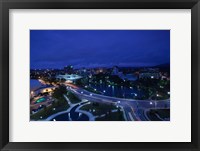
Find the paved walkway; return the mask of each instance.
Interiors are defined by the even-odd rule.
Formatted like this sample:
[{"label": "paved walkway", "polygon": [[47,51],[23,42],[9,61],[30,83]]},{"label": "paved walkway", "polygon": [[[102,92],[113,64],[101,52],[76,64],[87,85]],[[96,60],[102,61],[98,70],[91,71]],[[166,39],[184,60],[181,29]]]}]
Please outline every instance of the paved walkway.
[{"label": "paved walkway", "polygon": [[80,110],[81,107],[90,103],[89,101],[88,103],[81,105],[76,109],[76,112],[82,113],[87,115],[89,117],[89,121],[95,121],[95,116],[89,112],[82,110]]},{"label": "paved walkway", "polygon": [[[46,121],[50,121],[56,117],[63,114],[68,113],[70,113],[71,109],[75,106],[78,105],[80,106],[77,107],[75,111],[76,112],[81,113],[87,115],[89,117],[89,121],[95,121],[95,116],[94,116],[90,113],[86,111],[80,110],[81,107],[87,104],[89,103],[87,103],[80,105],[78,104],[80,104],[85,102],[87,101],[82,101],[82,102],[74,104],[73,105],[70,101],[70,108],[67,109],[67,110],[56,113],[50,116],[46,119],[44,120]],[[68,101],[70,100],[65,96],[64,96],[67,102]]]},{"label": "paved walkway", "polygon": [[45,121],[49,121],[56,117],[57,116],[63,114],[71,112],[69,111],[76,105],[72,106],[69,108],[67,110],[56,113],[48,117]]},{"label": "paved walkway", "polygon": [[63,95],[65,99],[70,106],[74,106],[73,105],[70,101],[66,95]]}]

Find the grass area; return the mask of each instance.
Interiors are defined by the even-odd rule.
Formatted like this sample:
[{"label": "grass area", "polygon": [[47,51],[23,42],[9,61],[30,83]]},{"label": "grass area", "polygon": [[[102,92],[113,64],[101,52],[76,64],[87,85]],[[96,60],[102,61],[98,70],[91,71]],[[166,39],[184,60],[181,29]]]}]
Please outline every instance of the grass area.
[{"label": "grass area", "polygon": [[72,104],[80,103],[81,101],[76,95],[69,91],[68,91],[66,96],[67,96]]},{"label": "grass area", "polygon": [[[170,97],[170,95],[166,92],[156,91],[158,92],[154,94],[151,98],[153,100],[163,100],[171,98]],[[158,93],[158,97],[157,95]]]},{"label": "grass area", "polygon": [[158,116],[162,118],[162,119],[169,118],[170,118],[170,109],[151,109],[151,110],[147,112],[148,117],[153,121],[160,121],[160,118],[159,120]]},{"label": "grass area", "polygon": [[82,110],[89,111],[93,112],[91,113],[96,116],[96,115],[100,115],[105,114],[111,112],[111,110],[117,109],[117,107],[113,106],[115,105],[110,104],[96,103],[94,102],[90,104],[87,104],[83,106],[80,108]]},{"label": "grass area", "polygon": [[64,93],[66,93],[66,88],[61,86],[60,87],[55,89],[52,96],[57,100],[53,102],[52,103],[51,105],[46,107],[46,106],[42,109],[36,113],[30,116],[30,119],[33,120],[40,120],[45,119],[51,115],[55,114],[56,113],[61,111],[66,110],[69,108],[69,105],[63,96]]},{"label": "grass area", "polygon": [[[30,116],[31,120],[40,120],[45,119],[51,115],[55,114],[56,113],[61,111],[66,110],[70,107],[69,106],[65,99],[63,98],[59,100],[58,100],[51,105],[47,107],[45,107],[36,113]],[[41,117],[43,118],[40,118]]]},{"label": "grass area", "polygon": [[102,117],[96,118],[96,121],[125,121],[124,117],[123,116],[123,112],[122,111],[118,111],[116,112],[111,112],[110,114],[106,114],[106,116]]},{"label": "grass area", "polygon": [[156,109],[158,110],[151,109],[154,110],[155,113],[157,114],[162,118],[169,118],[170,116],[170,109]]}]

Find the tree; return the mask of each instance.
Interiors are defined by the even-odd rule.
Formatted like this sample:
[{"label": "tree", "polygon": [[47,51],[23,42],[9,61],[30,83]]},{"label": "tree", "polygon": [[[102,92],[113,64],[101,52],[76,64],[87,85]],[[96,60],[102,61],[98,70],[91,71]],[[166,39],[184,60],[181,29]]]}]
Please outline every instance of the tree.
[{"label": "tree", "polygon": [[59,99],[63,97],[63,93],[64,94],[67,92],[66,87],[63,86],[59,86],[59,87],[55,89],[53,94],[52,95],[53,97]]}]

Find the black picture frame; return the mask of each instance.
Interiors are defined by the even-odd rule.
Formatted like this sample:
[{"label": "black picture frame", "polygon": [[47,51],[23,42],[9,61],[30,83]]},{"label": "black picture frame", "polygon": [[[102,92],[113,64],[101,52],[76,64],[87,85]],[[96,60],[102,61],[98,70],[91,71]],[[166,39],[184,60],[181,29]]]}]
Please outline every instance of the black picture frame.
[{"label": "black picture frame", "polygon": [[[0,0],[0,69],[0,123],[0,148],[5,151],[38,150],[102,150],[136,150],[144,151],[149,150],[178,151],[183,151],[181,150],[190,151],[200,151],[200,128],[199,130],[200,122],[200,113],[198,109],[200,109],[200,105],[198,92],[200,84],[199,79],[200,72],[199,68],[200,61],[197,59],[200,59],[200,29],[200,4],[199,0],[95,0],[97,1],[89,0]],[[192,138],[191,142],[176,142],[172,143],[168,142],[163,143],[155,142],[146,142],[135,143],[125,142],[121,143],[113,142],[89,142],[85,143],[81,142],[65,142],[67,143],[60,142],[48,143],[46,142],[42,143],[36,142],[32,143],[28,142],[24,143],[20,142],[9,142],[9,74],[9,9],[191,9],[191,24],[192,28],[191,35],[191,45],[192,43],[191,52],[192,56],[191,67],[192,71],[191,73],[191,77],[192,110],[191,116],[192,121],[191,126],[192,127],[191,134]]]}]

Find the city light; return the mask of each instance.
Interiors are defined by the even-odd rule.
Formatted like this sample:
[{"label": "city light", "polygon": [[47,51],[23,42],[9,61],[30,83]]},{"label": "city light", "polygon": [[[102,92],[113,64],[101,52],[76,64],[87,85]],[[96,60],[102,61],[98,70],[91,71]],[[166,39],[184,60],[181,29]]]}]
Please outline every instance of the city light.
[{"label": "city light", "polygon": [[[140,31],[128,30],[127,31],[121,30],[118,34],[118,30],[113,31],[106,30],[99,36],[101,30],[84,30],[80,32],[79,30],[72,30],[69,35],[67,30],[62,30],[57,34],[64,33],[59,39],[60,43],[55,43],[49,44],[51,38],[56,40],[55,30],[51,35],[49,30],[47,41],[43,35],[46,30],[32,42],[35,37],[31,38],[31,56],[29,100],[29,114],[30,121],[170,121],[170,47],[169,43],[170,39],[170,31],[154,30],[146,34],[146,30],[140,33]],[[84,45],[79,45],[85,35],[94,41],[92,43],[86,40]],[[158,37],[155,42],[151,39],[156,37],[158,32]],[[119,37],[124,37],[122,42],[126,41],[125,45],[120,42],[122,39]],[[109,37],[112,37],[112,47],[110,44]],[[138,35],[143,38],[138,41],[134,39],[138,39]],[[65,45],[66,40],[72,41]],[[35,31],[31,29],[30,36]],[[160,38],[163,33],[166,38]],[[119,47],[122,51],[115,51]],[[161,49],[167,52],[160,53]],[[71,32],[78,32],[72,35]],[[146,42],[148,46],[143,45]],[[39,35],[40,31],[36,31]],[[113,34],[116,36],[109,36]],[[140,49],[143,51],[136,51]],[[38,63],[37,58],[40,60]]]}]

